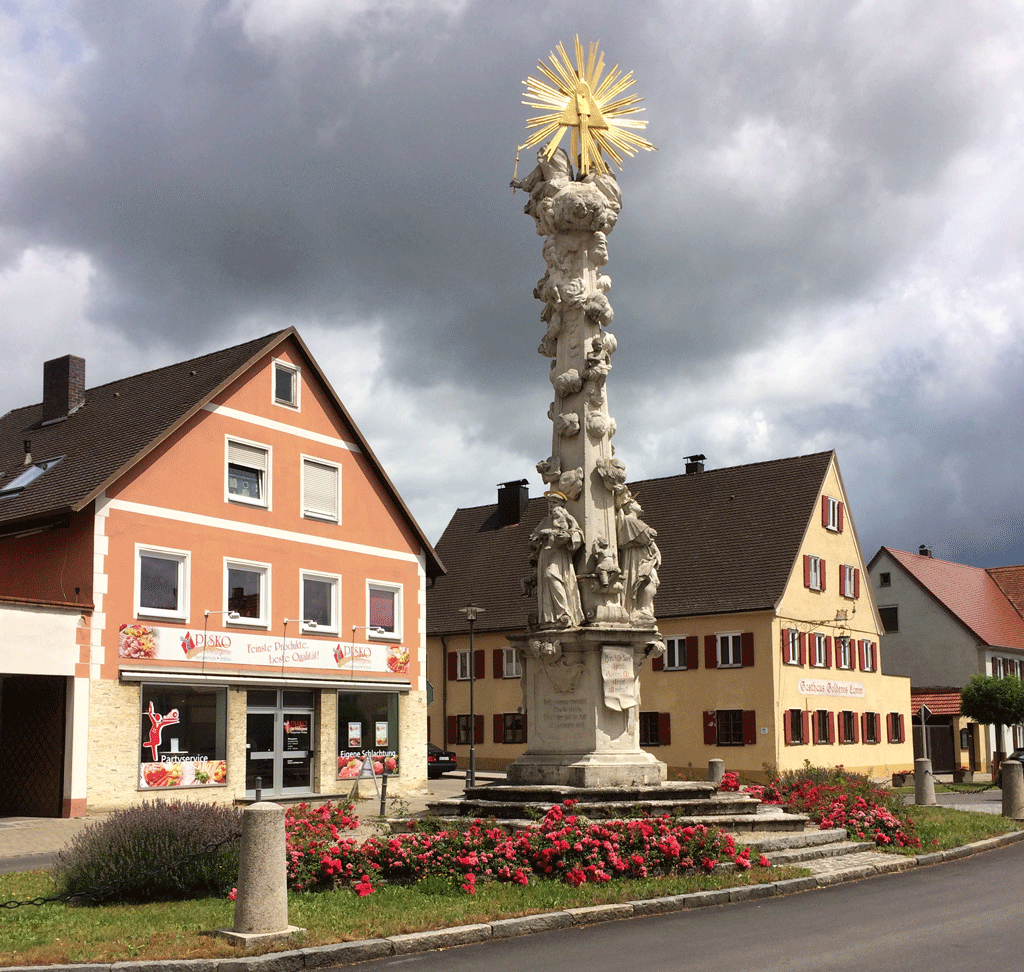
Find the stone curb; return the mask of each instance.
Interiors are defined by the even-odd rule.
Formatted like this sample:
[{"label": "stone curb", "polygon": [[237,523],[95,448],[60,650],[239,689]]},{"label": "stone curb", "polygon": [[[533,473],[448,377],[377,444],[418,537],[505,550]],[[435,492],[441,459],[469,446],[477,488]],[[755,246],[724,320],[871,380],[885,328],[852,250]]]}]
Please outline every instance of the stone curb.
[{"label": "stone curb", "polygon": [[564,927],[661,914],[802,892],[890,872],[966,858],[1024,840],[1024,830],[1011,832],[952,849],[907,858],[893,855],[889,860],[852,866],[829,873],[716,891],[707,891],[615,904],[592,906],[476,924],[399,935],[388,938],[338,943],[262,955],[215,959],[129,961],[104,964],[89,963],[45,966],[4,966],[2,972],[156,972],[283,972],[357,963],[380,958],[532,934]]}]

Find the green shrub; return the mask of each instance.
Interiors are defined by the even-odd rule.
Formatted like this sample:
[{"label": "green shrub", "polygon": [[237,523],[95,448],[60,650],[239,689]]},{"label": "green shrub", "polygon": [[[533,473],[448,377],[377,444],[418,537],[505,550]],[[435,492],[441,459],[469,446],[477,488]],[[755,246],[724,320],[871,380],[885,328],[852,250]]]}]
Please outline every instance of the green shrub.
[{"label": "green shrub", "polygon": [[51,875],[59,895],[81,895],[90,903],[142,903],[225,895],[237,882],[239,841],[235,838],[213,850],[207,849],[241,832],[241,811],[233,807],[207,803],[149,801],[115,813],[81,831],[69,846],[57,854]]}]

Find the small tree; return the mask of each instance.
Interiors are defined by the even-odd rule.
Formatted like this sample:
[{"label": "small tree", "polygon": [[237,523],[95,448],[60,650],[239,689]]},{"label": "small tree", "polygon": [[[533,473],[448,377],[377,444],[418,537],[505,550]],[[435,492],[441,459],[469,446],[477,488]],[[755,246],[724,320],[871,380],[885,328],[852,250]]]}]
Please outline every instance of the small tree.
[{"label": "small tree", "polygon": [[1024,684],[1015,676],[999,677],[974,674],[961,690],[961,713],[981,724],[996,726],[997,751],[1003,754],[1003,726],[1014,725],[1024,721]]}]

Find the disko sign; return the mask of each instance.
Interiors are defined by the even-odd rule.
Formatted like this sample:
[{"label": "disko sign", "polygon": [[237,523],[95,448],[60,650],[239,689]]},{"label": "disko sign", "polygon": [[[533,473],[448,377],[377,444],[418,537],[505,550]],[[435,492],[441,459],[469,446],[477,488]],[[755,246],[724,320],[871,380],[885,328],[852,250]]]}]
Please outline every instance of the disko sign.
[{"label": "disko sign", "polygon": [[410,654],[406,647],[396,644],[365,644],[298,638],[286,640],[242,631],[210,634],[181,628],[153,627],[135,622],[120,625],[118,653],[121,658],[138,660],[195,661],[251,666],[323,669],[336,669],[342,672],[405,675],[409,674]]}]

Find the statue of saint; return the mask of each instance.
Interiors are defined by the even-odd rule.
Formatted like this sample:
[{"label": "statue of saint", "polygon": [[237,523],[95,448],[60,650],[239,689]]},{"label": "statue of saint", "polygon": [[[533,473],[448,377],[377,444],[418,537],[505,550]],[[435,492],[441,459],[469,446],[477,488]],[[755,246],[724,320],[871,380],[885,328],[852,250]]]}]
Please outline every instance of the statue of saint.
[{"label": "statue of saint", "polygon": [[659,585],[658,569],[661,565],[661,555],[655,540],[658,533],[641,519],[642,509],[637,500],[625,489],[618,499],[617,520],[617,535],[623,591],[624,607],[633,621],[654,622],[653,602]]},{"label": "statue of saint", "polygon": [[576,520],[565,508],[566,496],[558,491],[550,491],[546,494],[548,499],[548,513],[529,538],[537,568],[538,621],[540,625],[554,625],[560,627],[575,627],[581,625],[584,619],[574,564],[574,555],[584,542],[583,534]]}]

